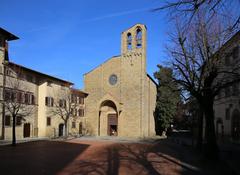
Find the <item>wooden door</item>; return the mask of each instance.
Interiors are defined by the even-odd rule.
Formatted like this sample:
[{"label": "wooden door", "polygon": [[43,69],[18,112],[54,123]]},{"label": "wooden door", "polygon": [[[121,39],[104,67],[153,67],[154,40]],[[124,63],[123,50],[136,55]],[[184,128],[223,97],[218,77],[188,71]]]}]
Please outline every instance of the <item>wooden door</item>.
[{"label": "wooden door", "polygon": [[59,124],[59,137],[63,136],[64,126],[64,124]]},{"label": "wooden door", "polygon": [[25,123],[24,126],[24,131],[23,136],[24,138],[29,137],[30,137],[30,123]]},{"label": "wooden door", "polygon": [[117,131],[118,127],[118,121],[117,114],[109,114],[108,117],[108,135],[111,136],[117,136],[117,135],[118,129]]}]

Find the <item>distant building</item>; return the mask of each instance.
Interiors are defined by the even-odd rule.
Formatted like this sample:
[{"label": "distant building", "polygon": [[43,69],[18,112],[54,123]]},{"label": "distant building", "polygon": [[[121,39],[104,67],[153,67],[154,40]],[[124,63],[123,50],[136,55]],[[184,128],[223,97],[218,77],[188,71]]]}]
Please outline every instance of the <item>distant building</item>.
[{"label": "distant building", "polygon": [[[218,137],[220,137],[226,135],[230,137],[234,140],[239,140],[240,138],[240,75],[236,76],[233,83],[226,87],[216,96],[214,105],[215,119],[216,133]],[[239,74],[240,72],[240,47],[240,31],[239,31],[231,38],[226,43],[221,49],[224,50],[224,54],[222,58],[222,65],[229,71],[238,69]]]},{"label": "distant building", "polygon": [[[68,123],[68,132],[73,135],[83,134],[85,125],[85,105],[84,100],[87,95],[85,92],[71,88],[73,83],[36,71],[17,64],[10,61],[8,57],[8,42],[19,38],[1,28],[0,29],[0,100],[9,100],[13,102],[17,102],[33,108],[34,108],[30,115],[25,117],[17,116],[16,121],[16,131],[17,139],[21,139],[27,137],[56,137],[64,135],[64,127],[63,120],[58,116],[54,116],[51,112],[54,108],[54,104],[62,102],[62,97],[57,95],[70,90],[73,98],[75,99],[73,103],[78,104]],[[4,139],[12,139],[12,119],[8,110],[1,103],[0,106],[0,136],[4,135]],[[16,89],[12,84],[16,82],[20,84]]]},{"label": "distant building", "polygon": [[154,112],[155,108],[157,91],[156,90],[156,84],[152,78],[146,73],[146,35],[147,30],[145,25],[137,24],[122,33],[121,46],[121,55],[112,57],[108,60],[93,70],[84,75],[84,89],[89,95],[86,100],[86,119],[88,128],[92,135],[103,136],[109,136],[142,137],[155,136],[155,131]]}]

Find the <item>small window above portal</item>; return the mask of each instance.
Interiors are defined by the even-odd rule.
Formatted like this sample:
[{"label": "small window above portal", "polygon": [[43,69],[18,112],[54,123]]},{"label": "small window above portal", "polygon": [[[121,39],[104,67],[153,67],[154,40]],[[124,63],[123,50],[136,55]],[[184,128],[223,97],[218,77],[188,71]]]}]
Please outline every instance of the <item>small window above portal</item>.
[{"label": "small window above portal", "polygon": [[132,37],[131,33],[128,33],[127,36],[127,46],[128,50],[132,50]]}]

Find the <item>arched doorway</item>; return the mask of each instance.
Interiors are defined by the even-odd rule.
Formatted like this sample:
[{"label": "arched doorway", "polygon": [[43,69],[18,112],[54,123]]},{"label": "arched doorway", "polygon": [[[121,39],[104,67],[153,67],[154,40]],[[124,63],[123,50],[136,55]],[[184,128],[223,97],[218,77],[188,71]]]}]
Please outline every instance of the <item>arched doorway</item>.
[{"label": "arched doorway", "polygon": [[105,100],[107,101],[103,101],[100,106],[99,114],[98,131],[98,135],[101,136],[117,136],[118,134],[118,117],[117,108],[114,102],[110,100]]},{"label": "arched doorway", "polygon": [[64,124],[60,123],[62,124],[59,124],[59,137],[63,136],[64,134]]},{"label": "arched doorway", "polygon": [[23,129],[23,137],[25,137],[23,138],[30,137],[30,123],[25,123]]},{"label": "arched doorway", "polygon": [[240,138],[240,113],[236,108],[233,112],[232,117],[232,127],[231,125],[232,139],[235,140],[239,140]]}]

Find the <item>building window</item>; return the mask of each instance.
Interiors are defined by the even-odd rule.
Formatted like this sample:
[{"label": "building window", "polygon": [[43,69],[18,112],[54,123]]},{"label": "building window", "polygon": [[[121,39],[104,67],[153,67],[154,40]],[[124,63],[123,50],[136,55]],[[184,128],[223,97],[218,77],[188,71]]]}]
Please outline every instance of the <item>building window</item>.
[{"label": "building window", "polygon": [[7,76],[11,76],[12,75],[12,71],[11,70],[7,68],[6,70],[6,74]]},{"label": "building window", "polygon": [[25,93],[21,91],[13,90],[5,90],[4,97],[5,101],[8,101],[18,103],[31,104],[35,104],[35,102],[34,95],[31,93]]},{"label": "building window", "polygon": [[23,95],[25,96],[24,100],[25,98],[24,102],[25,100],[25,104],[29,104],[30,98],[29,100],[29,95],[27,94]]},{"label": "building window", "polygon": [[17,95],[17,101],[18,103],[22,103],[23,101],[23,93],[22,92],[18,92]]},{"label": "building window", "polygon": [[71,103],[73,103],[77,104],[77,96],[74,94],[72,94],[71,97]]},{"label": "building window", "polygon": [[14,102],[16,102],[17,98],[17,92],[15,92],[11,90],[5,90],[4,95],[4,97],[5,101]]},{"label": "building window", "polygon": [[49,117],[47,117],[47,126],[51,126],[51,118]]},{"label": "building window", "polygon": [[64,99],[60,99],[59,102],[59,107],[64,108],[66,107],[66,100]]},{"label": "building window", "polygon": [[139,27],[136,31],[136,44],[137,42],[136,46],[137,48],[141,48],[142,46],[142,31]]},{"label": "building window", "polygon": [[5,118],[5,126],[11,126],[11,116],[10,115],[6,115]]},{"label": "building window", "polygon": [[29,104],[30,106],[30,104],[33,105],[35,104],[35,98],[33,94],[29,93],[25,93],[24,96],[24,102],[25,104]]},{"label": "building window", "polygon": [[80,117],[83,117],[84,115],[84,109],[79,109],[78,112]]},{"label": "building window", "polygon": [[230,119],[230,108],[226,108],[225,111],[225,119],[228,120]]},{"label": "building window", "polygon": [[35,103],[35,98],[33,94],[31,96],[31,104],[34,105]]},{"label": "building window", "polygon": [[5,101],[11,101],[11,91],[7,90],[5,90],[4,97]]},{"label": "building window", "polygon": [[132,37],[131,33],[128,33],[127,36],[127,49],[130,50],[132,49]]},{"label": "building window", "polygon": [[76,122],[72,122],[72,128],[76,128]]},{"label": "building window", "polygon": [[53,107],[54,101],[55,100],[51,97],[45,97],[45,105],[49,107]]},{"label": "building window", "polygon": [[80,104],[84,104],[84,98],[83,97],[79,97]]},{"label": "building window", "polygon": [[16,119],[16,125],[19,126],[22,124],[22,117],[21,116],[17,116]]}]

